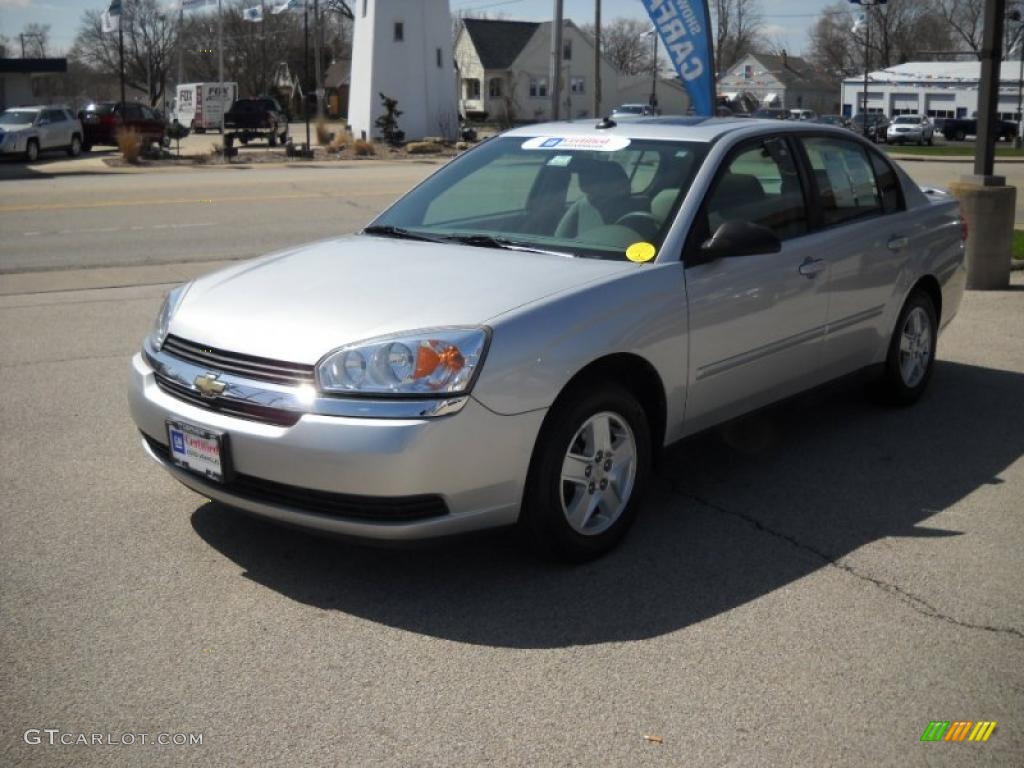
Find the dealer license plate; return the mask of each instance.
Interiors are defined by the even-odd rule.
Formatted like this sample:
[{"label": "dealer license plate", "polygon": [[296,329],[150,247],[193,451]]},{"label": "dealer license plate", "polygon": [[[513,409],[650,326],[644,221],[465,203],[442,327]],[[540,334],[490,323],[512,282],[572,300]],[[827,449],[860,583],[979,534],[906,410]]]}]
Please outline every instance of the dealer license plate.
[{"label": "dealer license plate", "polygon": [[171,459],[174,463],[193,472],[219,482],[224,482],[228,472],[228,460],[226,448],[226,435],[182,422],[169,420],[166,422]]}]

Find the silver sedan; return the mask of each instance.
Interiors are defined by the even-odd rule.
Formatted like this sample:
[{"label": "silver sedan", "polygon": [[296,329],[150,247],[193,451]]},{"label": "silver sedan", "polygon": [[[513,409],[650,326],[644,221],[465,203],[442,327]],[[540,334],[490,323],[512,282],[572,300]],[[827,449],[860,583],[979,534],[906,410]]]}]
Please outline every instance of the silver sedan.
[{"label": "silver sedan", "polygon": [[544,554],[576,562],[596,557],[616,544],[634,522],[656,453],[682,438],[840,376],[866,370],[874,395],[896,405],[915,402],[929,382],[938,334],[956,314],[964,287],[964,224],[956,201],[939,191],[924,192],[884,155],[851,132],[819,125],[745,119],[653,118],[616,126],[613,122],[536,125],[507,132],[458,157],[400,199],[360,233],[292,249],[235,265],[172,290],[131,368],[130,407],[148,453],[182,483],[208,498],[281,522],[365,539],[412,540],[517,524]]}]

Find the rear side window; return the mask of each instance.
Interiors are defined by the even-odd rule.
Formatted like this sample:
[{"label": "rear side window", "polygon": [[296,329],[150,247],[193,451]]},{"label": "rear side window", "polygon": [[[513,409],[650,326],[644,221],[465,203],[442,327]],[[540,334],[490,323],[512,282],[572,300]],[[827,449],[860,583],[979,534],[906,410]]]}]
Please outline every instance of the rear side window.
[{"label": "rear side window", "polygon": [[706,204],[708,233],[712,234],[724,223],[730,221],[747,221],[770,228],[781,240],[806,234],[808,227],[807,210],[796,164],[785,140],[769,139],[742,150],[730,160],[727,167],[717,180]]},{"label": "rear side window", "polygon": [[875,173],[876,181],[880,195],[884,212],[888,214],[904,210],[904,204],[901,186],[897,175],[891,164],[876,152],[868,152]]},{"label": "rear side window", "polygon": [[855,143],[841,139],[815,137],[802,140],[808,156],[816,185],[825,226],[830,226],[865,217],[880,214],[883,209],[875,178],[875,174],[864,149]]}]

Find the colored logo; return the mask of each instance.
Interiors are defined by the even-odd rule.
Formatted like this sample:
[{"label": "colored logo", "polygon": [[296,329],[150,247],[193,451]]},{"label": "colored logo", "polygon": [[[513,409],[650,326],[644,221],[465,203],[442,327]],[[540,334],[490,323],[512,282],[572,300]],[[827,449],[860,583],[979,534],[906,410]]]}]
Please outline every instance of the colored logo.
[{"label": "colored logo", "polygon": [[920,738],[921,742],[952,741],[961,742],[966,740],[980,742],[987,741],[991,735],[996,725],[996,721],[930,721]]},{"label": "colored logo", "polygon": [[177,453],[185,453],[185,447],[183,435],[178,432],[172,432],[171,434],[173,451]]},{"label": "colored logo", "polygon": [[540,146],[545,148],[558,146],[562,142],[562,138],[551,138],[544,141]]}]

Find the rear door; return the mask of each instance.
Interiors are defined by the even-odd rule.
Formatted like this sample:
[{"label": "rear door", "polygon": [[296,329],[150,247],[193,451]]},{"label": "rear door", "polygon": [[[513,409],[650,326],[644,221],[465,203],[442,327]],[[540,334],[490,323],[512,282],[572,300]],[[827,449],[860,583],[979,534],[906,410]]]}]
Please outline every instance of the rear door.
[{"label": "rear door", "polygon": [[811,172],[811,182],[817,206],[815,226],[822,244],[821,254],[830,267],[830,300],[824,363],[829,376],[841,375],[869,364],[884,345],[888,334],[886,316],[910,250],[913,224],[906,213],[898,178],[888,161],[858,141],[832,136],[818,136],[799,139]]},{"label": "rear door", "polygon": [[[805,182],[801,177],[790,141],[774,137],[746,143],[733,150],[724,162],[698,216],[687,250],[688,263],[686,275],[690,330],[689,390],[687,398],[686,430],[687,434],[786,396],[815,383],[820,377],[822,340],[826,323],[828,266],[810,234]],[[722,258],[706,264],[695,264],[698,246],[725,221],[748,221],[771,228],[783,243],[778,253]]]},{"label": "rear door", "polygon": [[64,120],[63,110],[53,109],[43,109],[39,122],[40,130],[40,148],[45,149],[63,147],[70,143],[69,137],[65,137],[68,122]]}]

